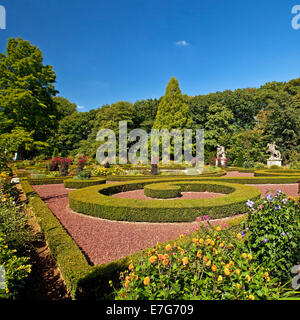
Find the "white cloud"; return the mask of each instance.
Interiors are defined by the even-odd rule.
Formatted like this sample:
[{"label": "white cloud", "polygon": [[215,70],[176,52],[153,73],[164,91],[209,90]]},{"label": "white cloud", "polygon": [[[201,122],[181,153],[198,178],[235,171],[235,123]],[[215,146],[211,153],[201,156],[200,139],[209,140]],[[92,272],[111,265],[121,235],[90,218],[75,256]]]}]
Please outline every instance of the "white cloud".
[{"label": "white cloud", "polygon": [[175,41],[175,45],[180,46],[187,46],[190,44],[185,40],[181,40],[176,42]]},{"label": "white cloud", "polygon": [[78,109],[84,109],[86,107],[84,106],[77,106]]}]

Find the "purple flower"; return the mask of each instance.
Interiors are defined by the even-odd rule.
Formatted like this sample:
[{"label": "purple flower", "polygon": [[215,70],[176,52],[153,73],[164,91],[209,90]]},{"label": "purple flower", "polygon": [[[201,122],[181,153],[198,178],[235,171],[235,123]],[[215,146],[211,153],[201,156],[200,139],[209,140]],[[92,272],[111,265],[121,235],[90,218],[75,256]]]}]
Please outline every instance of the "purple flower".
[{"label": "purple flower", "polygon": [[269,195],[269,194],[265,196],[266,199],[272,202],[273,200],[274,202],[274,200],[271,195]]},{"label": "purple flower", "polygon": [[242,237],[244,237],[245,236],[245,232],[242,232]]},{"label": "purple flower", "polygon": [[203,221],[207,221],[211,219],[210,218],[208,215],[204,215],[206,216],[203,216]]},{"label": "purple flower", "polygon": [[282,231],[281,236],[285,236],[285,232],[283,232]]},{"label": "purple flower", "polygon": [[253,207],[255,203],[253,201],[249,200],[248,200],[246,204],[249,208],[253,209]]},{"label": "purple flower", "polygon": [[268,241],[267,237],[266,235],[263,241],[263,243],[267,243]]},{"label": "purple flower", "polygon": [[275,210],[279,210],[281,207],[278,205],[276,205],[275,208]]}]

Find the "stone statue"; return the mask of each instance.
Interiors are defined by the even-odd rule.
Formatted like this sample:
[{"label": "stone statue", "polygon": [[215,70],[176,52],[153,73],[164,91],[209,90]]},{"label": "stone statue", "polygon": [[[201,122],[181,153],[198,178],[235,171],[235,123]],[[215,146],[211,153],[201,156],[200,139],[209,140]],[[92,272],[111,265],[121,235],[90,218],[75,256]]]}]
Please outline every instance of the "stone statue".
[{"label": "stone statue", "polygon": [[[224,166],[226,163],[226,158],[225,147],[223,146],[218,145],[217,148],[216,167],[217,166],[219,165]],[[220,159],[220,164],[219,162]]]},{"label": "stone statue", "polygon": [[225,151],[225,147],[223,146],[218,145],[217,150],[217,158],[226,158]]},{"label": "stone statue", "polygon": [[276,146],[274,142],[272,143],[268,143],[267,148],[268,148],[267,153],[270,152],[271,154],[270,158],[268,159],[271,160],[281,160],[281,154],[279,150],[276,150]]}]

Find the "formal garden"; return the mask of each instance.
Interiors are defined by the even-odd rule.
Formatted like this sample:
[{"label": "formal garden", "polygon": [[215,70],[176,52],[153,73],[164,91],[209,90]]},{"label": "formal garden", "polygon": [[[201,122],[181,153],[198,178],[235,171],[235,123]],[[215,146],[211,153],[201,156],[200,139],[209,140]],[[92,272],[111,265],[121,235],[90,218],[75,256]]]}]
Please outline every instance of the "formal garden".
[{"label": "formal garden", "polygon": [[[178,81],[172,77],[162,98],[130,102],[121,101],[85,112],[77,112],[76,105],[57,95],[55,87],[55,73],[52,66],[44,65],[41,50],[20,38],[9,40],[6,53],[0,58],[0,116],[0,297],[6,299],[31,299],[31,289],[36,282],[44,282],[34,276],[35,253],[43,240],[55,265],[68,299],[83,300],[107,299],[112,300],[272,300],[299,299],[300,249],[300,78],[285,83],[277,82],[267,83],[259,88],[241,89],[191,97],[181,93]],[[141,128],[149,133],[153,129],[204,129],[204,152],[203,165],[200,172],[195,162],[175,161],[175,151],[171,147],[171,162],[165,163],[160,157],[155,164],[141,161],[121,163],[119,156],[120,150],[116,150],[116,163],[97,161],[97,149],[104,143],[96,139],[98,130],[107,128],[119,134],[119,121],[127,121],[128,129]],[[127,147],[127,152],[134,145],[131,140]]]}]

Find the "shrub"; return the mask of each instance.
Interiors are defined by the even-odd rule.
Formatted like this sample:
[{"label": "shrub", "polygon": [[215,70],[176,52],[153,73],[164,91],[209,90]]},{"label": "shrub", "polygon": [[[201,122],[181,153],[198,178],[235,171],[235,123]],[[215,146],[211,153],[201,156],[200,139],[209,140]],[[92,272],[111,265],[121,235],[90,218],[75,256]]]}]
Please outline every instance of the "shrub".
[{"label": "shrub", "polygon": [[116,166],[112,166],[114,167],[105,168],[107,167],[98,167],[93,170],[92,173],[93,176],[100,176],[117,175],[124,174],[125,172],[125,171],[122,167]]},{"label": "shrub", "polygon": [[[4,286],[0,281],[0,297],[7,298],[16,298],[20,291],[25,285],[26,279],[31,271],[31,266],[28,262],[29,258],[25,257],[20,257],[16,255],[16,251],[9,248],[5,240],[5,236],[0,231],[0,267],[4,268],[5,274],[5,281]],[[2,288],[5,287],[5,289]]]},{"label": "shrub", "polygon": [[293,169],[298,169],[299,171],[300,167],[300,162],[293,162],[290,164],[290,168]]},{"label": "shrub", "polygon": [[263,169],[265,166],[263,163],[257,162],[254,164],[254,168],[257,169]]},{"label": "shrub", "polygon": [[248,218],[245,226],[249,231],[249,235],[247,235],[247,245],[252,248],[254,254],[257,260],[264,265],[270,267],[274,276],[278,276],[283,280],[289,280],[291,267],[300,262],[300,207],[299,202],[294,200],[278,190],[274,197],[268,195],[255,203],[248,202],[249,210]]},{"label": "shrub", "polygon": [[276,165],[272,165],[271,164],[270,169],[279,169],[282,168]]},{"label": "shrub", "polygon": [[247,169],[248,168],[253,168],[254,166],[253,162],[248,160],[249,161],[244,161],[243,163],[243,167]]},{"label": "shrub", "polygon": [[73,177],[73,179],[83,180],[87,180],[91,178],[91,171],[89,170],[81,170],[83,171],[79,171],[76,176]]},{"label": "shrub", "polygon": [[[278,299],[279,295],[278,280],[269,276],[270,270],[259,265],[258,261],[254,259],[250,250],[246,248],[241,240],[232,238],[231,234],[219,227],[211,227],[205,228],[201,226],[199,231],[194,232],[192,241],[187,240],[179,245],[175,243],[164,246],[158,245],[142,257],[138,263],[129,265],[128,271],[120,274],[122,288],[116,291],[116,299],[141,300],[150,300],[165,299],[169,300],[188,299],[212,299],[216,300],[227,299],[233,300]],[[242,238],[239,233],[238,238]]]}]

